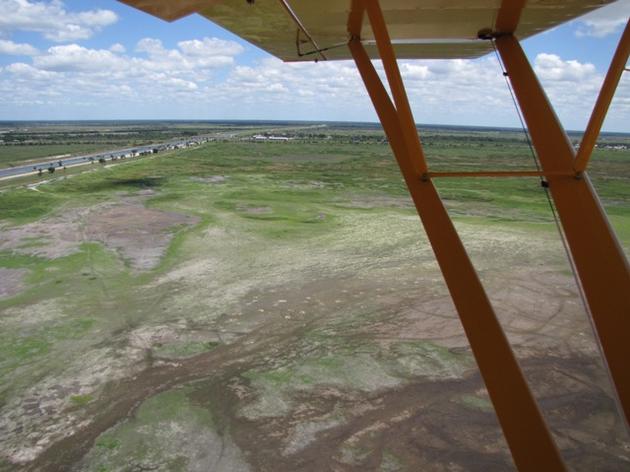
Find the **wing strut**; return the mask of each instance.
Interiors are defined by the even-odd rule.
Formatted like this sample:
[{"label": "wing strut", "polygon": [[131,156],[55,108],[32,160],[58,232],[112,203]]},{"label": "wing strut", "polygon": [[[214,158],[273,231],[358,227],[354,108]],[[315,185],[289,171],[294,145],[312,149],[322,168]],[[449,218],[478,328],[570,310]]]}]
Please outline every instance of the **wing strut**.
[{"label": "wing strut", "polygon": [[573,263],[576,268],[580,287],[586,298],[587,306],[625,418],[626,426],[630,421],[630,370],[627,365],[630,355],[630,272],[628,262],[586,173],[571,176],[565,175],[574,172],[575,152],[564,130],[558,120],[528,60],[517,39],[512,35],[501,35],[496,38],[496,44],[507,71],[544,172],[548,179],[548,187],[558,213]]},{"label": "wing strut", "polygon": [[626,63],[630,54],[630,19],[629,19],[613,57],[612,61],[598,97],[586,130],[578,150],[574,166],[574,170],[579,173],[585,171],[608,110],[619,82],[624,71]]},{"label": "wing strut", "polygon": [[[348,23],[350,37],[349,48],[385,131],[437,259],[454,302],[517,467],[522,471],[562,471],[566,468],[523,375],[484,289],[437,191],[427,172],[427,165],[387,29],[378,0],[354,0]],[[363,8],[367,12],[394,99],[394,105],[360,41],[360,28]]]}]

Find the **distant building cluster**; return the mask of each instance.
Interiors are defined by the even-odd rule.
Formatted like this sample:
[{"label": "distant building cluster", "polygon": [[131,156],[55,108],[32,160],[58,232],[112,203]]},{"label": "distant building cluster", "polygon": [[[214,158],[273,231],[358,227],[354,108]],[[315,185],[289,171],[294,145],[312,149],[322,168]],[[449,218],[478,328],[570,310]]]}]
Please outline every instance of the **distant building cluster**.
[{"label": "distant building cluster", "polygon": [[171,150],[178,150],[200,145],[213,140],[213,138],[203,137],[196,137],[183,141],[171,142],[157,145],[138,147],[140,148],[121,151],[114,153],[106,153],[83,157],[83,160],[95,161],[96,160],[101,163],[105,163],[108,159],[113,160],[145,156]]},{"label": "distant building cluster", "polygon": [[604,149],[622,150],[626,150],[630,149],[629,145],[621,144],[613,144],[607,145],[606,144],[602,145],[596,146],[597,148]]},{"label": "distant building cluster", "polygon": [[[630,149],[630,145],[621,143],[599,143],[594,145],[596,149],[617,150],[628,150]],[[580,146],[580,143],[574,143],[574,149],[578,150]]]},{"label": "distant building cluster", "polygon": [[285,136],[263,135],[259,134],[258,135],[254,135],[251,139],[255,141],[287,141],[292,140],[293,138]]}]

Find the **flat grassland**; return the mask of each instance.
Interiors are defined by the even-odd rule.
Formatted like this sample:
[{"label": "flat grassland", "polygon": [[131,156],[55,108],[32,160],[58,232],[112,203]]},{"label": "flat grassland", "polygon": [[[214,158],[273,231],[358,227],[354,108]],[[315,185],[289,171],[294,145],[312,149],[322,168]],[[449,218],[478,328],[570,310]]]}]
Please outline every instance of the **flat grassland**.
[{"label": "flat grassland", "polygon": [[225,123],[202,122],[136,121],[104,122],[0,122],[0,168],[16,166],[32,160],[40,160],[58,156],[77,155],[164,142],[173,139],[183,139],[199,135],[220,132],[247,132],[257,128],[255,123],[248,125],[237,125]]},{"label": "flat grassland", "polygon": [[[65,174],[2,182],[0,193],[0,470],[128,471],[133,470],[296,471],[513,470],[510,455],[444,283],[381,131],[350,127],[326,128],[291,132],[290,142],[256,142],[244,139],[217,140],[198,148],[103,166],[97,164]],[[442,179],[436,183],[483,281],[568,465],[576,471],[629,469],[630,447],[543,190],[537,178],[478,179]],[[523,136],[512,131],[431,129],[422,132],[432,170],[532,169],[532,158]],[[630,152],[601,146],[594,156],[590,175],[624,247],[630,250]]]}]

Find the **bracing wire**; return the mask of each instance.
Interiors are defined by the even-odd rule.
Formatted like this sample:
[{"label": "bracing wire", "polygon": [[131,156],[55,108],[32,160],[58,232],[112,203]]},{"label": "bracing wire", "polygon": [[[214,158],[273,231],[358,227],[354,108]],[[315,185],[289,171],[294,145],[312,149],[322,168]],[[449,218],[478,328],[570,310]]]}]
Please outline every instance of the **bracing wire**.
[{"label": "bracing wire", "polygon": [[343,47],[347,47],[347,41],[342,43],[338,43],[322,48],[317,48],[304,52],[301,49],[301,43],[303,42],[300,37],[301,30],[298,28],[296,31],[296,50],[298,57],[303,57],[317,54],[321,55],[321,53],[331,50]]},{"label": "bracing wire", "polygon": [[[565,253],[567,257],[572,274],[578,288],[578,293],[584,307],[590,318],[590,311],[580,279],[578,275],[576,266],[569,248],[567,239],[559,219],[556,208],[549,192],[548,183],[542,175],[539,178],[558,233]],[[541,172],[541,166],[538,157],[534,148],[521,111],[514,92],[509,80],[506,69],[496,47],[495,40],[493,37],[491,41],[497,60],[516,111],[527,143],[533,160],[537,170]]]},{"label": "bracing wire", "polygon": [[[493,49],[510,95],[515,108],[527,143],[534,163],[538,171],[541,171],[541,167],[538,158],[534,149],[519,106],[509,80],[508,74],[497,50],[494,38],[491,41]],[[553,205],[548,193],[547,188],[543,186],[547,194],[550,204],[553,211]],[[544,181],[544,177],[540,175],[541,185]]]}]

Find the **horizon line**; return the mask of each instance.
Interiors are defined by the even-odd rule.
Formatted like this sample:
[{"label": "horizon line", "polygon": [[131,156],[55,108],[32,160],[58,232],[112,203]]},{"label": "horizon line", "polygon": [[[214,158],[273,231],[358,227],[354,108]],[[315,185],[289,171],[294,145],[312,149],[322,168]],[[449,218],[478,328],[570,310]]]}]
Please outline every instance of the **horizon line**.
[{"label": "horizon line", "polygon": [[[106,119],[0,119],[0,124],[15,123],[81,123],[124,122],[128,123],[149,122],[169,122],[192,123],[245,123],[249,122],[262,123],[298,123],[321,124],[347,124],[370,125],[382,129],[382,124],[378,121],[327,120],[282,119],[193,119],[171,118],[121,118],[119,119],[110,118]],[[453,128],[464,128],[515,131],[524,131],[522,127],[489,125],[475,125],[432,123],[415,123],[416,127]],[[600,134],[625,135],[630,135],[630,132],[616,131],[601,131]],[[564,129],[569,134],[584,133],[585,130]]]}]

